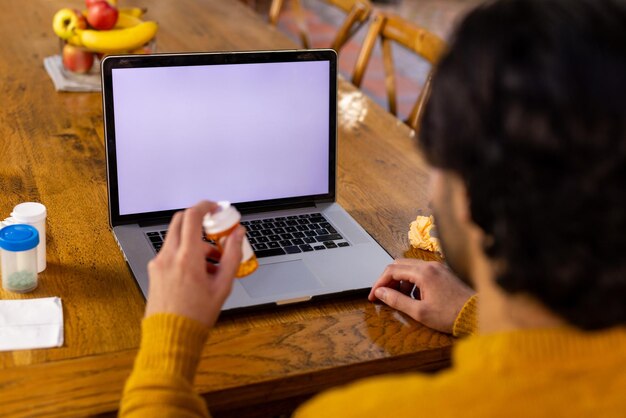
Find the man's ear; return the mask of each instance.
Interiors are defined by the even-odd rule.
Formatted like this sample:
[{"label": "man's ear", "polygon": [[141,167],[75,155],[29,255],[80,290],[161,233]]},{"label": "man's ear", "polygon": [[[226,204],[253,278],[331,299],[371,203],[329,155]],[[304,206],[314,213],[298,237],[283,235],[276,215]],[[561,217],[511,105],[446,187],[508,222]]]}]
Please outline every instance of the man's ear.
[{"label": "man's ear", "polygon": [[469,232],[469,237],[479,244],[483,252],[486,246],[490,246],[493,242],[493,237],[485,234],[484,230],[473,221],[471,210],[471,202],[465,182],[458,176],[452,173],[448,173],[448,185],[452,195],[451,201],[453,205],[453,215],[458,223],[466,227]]},{"label": "man's ear", "polygon": [[460,224],[467,225],[473,223],[472,220],[470,205],[470,201],[466,185],[458,175],[449,172],[445,174],[452,197],[451,201],[453,205],[453,212],[456,219]]}]

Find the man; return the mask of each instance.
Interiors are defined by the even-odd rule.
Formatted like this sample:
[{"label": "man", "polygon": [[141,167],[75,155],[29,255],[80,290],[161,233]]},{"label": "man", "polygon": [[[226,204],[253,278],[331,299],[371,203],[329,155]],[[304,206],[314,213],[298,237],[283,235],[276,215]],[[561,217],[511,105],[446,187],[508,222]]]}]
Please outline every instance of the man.
[{"label": "man", "polygon": [[[373,288],[370,300],[378,299],[439,330],[461,334],[474,333],[478,305],[478,333],[459,341],[454,348],[453,368],[438,374],[377,377],[320,395],[296,411],[297,417],[354,416],[623,416],[626,403],[626,258],[622,253],[626,246],[626,6],[618,0],[502,0],[485,5],[470,13],[459,28],[450,51],[439,64],[422,129],[423,150],[433,166],[432,178],[433,204],[445,255],[452,271],[473,285],[480,295],[478,302],[472,291],[441,265],[401,259],[387,268]],[[206,405],[191,389],[200,351],[228,293],[240,255],[241,229],[229,238],[219,267],[206,266],[205,257],[215,251],[197,238],[203,215],[215,206],[206,202],[174,216],[166,244],[150,265],[151,287],[144,322],[141,348],[122,400],[121,414],[142,416],[206,416]],[[420,301],[405,296],[399,281],[415,282],[420,290]]]}]

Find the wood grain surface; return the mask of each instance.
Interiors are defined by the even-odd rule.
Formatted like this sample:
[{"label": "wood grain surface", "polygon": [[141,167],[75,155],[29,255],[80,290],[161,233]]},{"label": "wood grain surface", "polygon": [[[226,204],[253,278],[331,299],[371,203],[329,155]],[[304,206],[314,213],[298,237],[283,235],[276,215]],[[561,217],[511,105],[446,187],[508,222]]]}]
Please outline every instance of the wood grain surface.
[{"label": "wood grain surface", "polygon": [[[39,200],[47,206],[47,268],[41,275],[38,289],[22,296],[0,290],[0,299],[58,296],[63,300],[65,342],[62,348],[0,352],[0,416],[84,416],[115,410],[140,340],[140,323],[145,304],[108,227],[105,162],[101,94],[56,92],[43,67],[43,58],[59,52],[59,43],[51,28],[52,15],[62,7],[84,8],[83,0],[0,0],[0,39],[4,39],[0,54],[0,217],[7,217],[16,203]],[[368,375],[394,371],[430,370],[447,365],[452,338],[428,329],[383,306],[368,303],[362,296],[313,304],[221,317],[206,347],[197,380],[198,390],[206,396],[216,416],[251,416],[288,411],[294,404],[322,389]],[[408,248],[408,226],[418,213],[429,213],[426,166],[416,147],[413,132],[344,80],[339,81],[338,200],[392,256],[433,257],[429,254]],[[147,18],[159,21],[158,48],[161,52],[272,49],[292,49],[297,46],[240,2],[215,0],[162,0],[127,4],[122,0],[123,5],[149,6]]]}]

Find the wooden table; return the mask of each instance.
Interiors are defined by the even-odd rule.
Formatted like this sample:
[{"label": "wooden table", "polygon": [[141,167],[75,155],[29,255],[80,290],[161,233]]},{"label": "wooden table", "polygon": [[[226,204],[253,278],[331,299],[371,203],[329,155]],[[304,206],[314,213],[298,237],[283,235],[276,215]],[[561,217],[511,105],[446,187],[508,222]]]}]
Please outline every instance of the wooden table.
[{"label": "wooden table", "polygon": [[[43,67],[43,58],[58,52],[58,41],[51,29],[52,14],[64,6],[83,8],[83,0],[0,0],[0,90],[0,216],[7,216],[16,203],[38,200],[48,206],[47,269],[40,276],[40,286],[32,293],[21,295],[0,291],[0,299],[60,296],[64,304],[65,344],[60,348],[0,353],[0,416],[69,416],[98,414],[116,409],[140,339],[140,322],[145,304],[108,227],[101,96],[97,93],[57,93]],[[452,338],[428,329],[383,306],[369,303],[362,297],[222,318],[207,343],[196,382],[215,416],[264,416],[289,410],[315,392],[365,376],[395,371],[432,370],[448,365]],[[343,79],[339,82],[338,201],[395,257],[402,256],[409,247],[406,237],[409,223],[421,209],[428,214],[427,173],[410,130]],[[239,2],[218,0],[147,1],[148,17],[159,21],[158,47],[162,51],[202,51],[292,48],[296,45]]]}]

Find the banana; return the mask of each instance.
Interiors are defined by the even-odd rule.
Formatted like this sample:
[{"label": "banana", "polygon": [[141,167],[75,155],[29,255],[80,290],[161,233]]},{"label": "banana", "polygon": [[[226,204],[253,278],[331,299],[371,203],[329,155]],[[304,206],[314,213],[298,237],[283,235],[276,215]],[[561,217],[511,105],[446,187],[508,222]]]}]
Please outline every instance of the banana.
[{"label": "banana", "polygon": [[120,8],[118,9],[120,14],[124,14],[132,16],[137,18],[141,18],[147,11],[147,8],[144,8],[134,7],[132,8]]},{"label": "banana", "polygon": [[157,23],[152,21],[146,21],[129,28],[103,31],[91,30],[77,30],[76,33],[80,39],[80,43],[85,47],[95,52],[111,54],[122,53],[137,49],[154,38],[158,28]]},{"label": "banana", "polygon": [[141,19],[132,15],[124,13],[119,13],[117,21],[114,29],[123,29],[133,27],[143,22]]},{"label": "banana", "polygon": [[83,46],[80,36],[76,34],[75,34],[70,37],[71,38],[66,39],[66,42],[74,46],[78,46],[79,47]]}]

